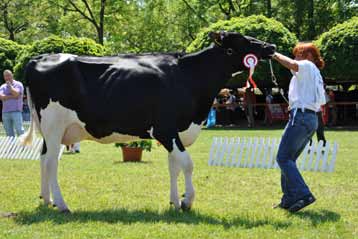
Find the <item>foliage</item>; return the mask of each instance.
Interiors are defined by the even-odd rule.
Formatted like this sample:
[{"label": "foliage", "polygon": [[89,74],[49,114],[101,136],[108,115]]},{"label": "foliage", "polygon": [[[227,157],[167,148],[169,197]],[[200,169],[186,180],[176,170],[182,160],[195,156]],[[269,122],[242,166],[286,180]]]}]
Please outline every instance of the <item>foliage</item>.
[{"label": "foliage", "polygon": [[[320,1],[308,0],[267,0],[263,1],[251,0],[236,1],[232,0],[149,0],[118,1],[108,0],[95,1],[91,0],[7,0],[0,3],[0,37],[12,39],[21,44],[31,44],[35,41],[54,35],[66,38],[71,36],[78,37],[86,37],[101,42],[114,53],[163,52],[183,51],[195,38],[200,29],[207,27],[216,22],[235,18],[261,14],[272,17],[281,23],[301,40],[313,40],[336,24],[358,15],[358,1],[346,0],[324,0]],[[275,39],[271,41],[280,47],[281,43]],[[283,25],[277,26],[279,30]]]},{"label": "foliage", "polygon": [[140,148],[142,149],[150,152],[152,148],[152,141],[150,140],[143,140],[139,141],[134,141],[126,143],[115,143],[115,146],[118,147],[123,147],[136,148]]},{"label": "foliage", "polygon": [[321,35],[321,37],[315,42],[320,49],[323,57],[326,63],[326,67],[324,68],[323,73],[326,77],[338,79],[351,80],[358,80],[358,62],[356,59],[358,55],[358,17],[353,17],[353,18],[341,24],[337,25],[327,32]]},{"label": "foliage", "polygon": [[23,71],[25,66],[30,59],[35,56],[46,53],[71,53],[73,54],[84,55],[101,56],[107,54],[106,48],[96,43],[92,39],[70,37],[66,38],[61,38],[57,36],[50,36],[50,37],[40,40],[34,42],[28,47],[23,49],[20,53],[16,59],[17,63],[15,67],[15,77],[18,79],[23,80]]},{"label": "foliage", "polygon": [[[325,132],[327,139],[337,140],[339,147],[335,173],[303,172],[304,178],[317,198],[317,202],[297,214],[291,214],[279,209],[271,209],[272,204],[279,201],[281,194],[279,169],[232,168],[208,166],[209,150],[213,137],[280,137],[283,129],[262,130],[203,130],[197,141],[188,149],[194,162],[193,183],[196,190],[195,201],[191,212],[184,213],[171,210],[169,204],[169,191],[168,152],[162,147],[155,147],[150,154],[143,154],[143,164],[113,164],[113,160],[118,160],[118,149],[109,144],[105,145],[88,141],[81,142],[81,154],[65,154],[59,162],[58,179],[65,199],[73,213],[69,215],[59,213],[56,208],[44,206],[37,196],[40,189],[40,162],[33,160],[8,160],[0,159],[0,239],[29,238],[87,239],[101,238],[167,238],[176,239],[189,238],[226,239],[248,238],[257,239],[268,238],[272,239],[285,238],[295,239],[310,238],[328,238],[351,239],[357,237],[358,217],[357,213],[358,203],[357,199],[358,151],[358,132],[350,130],[329,130]],[[184,176],[180,173],[178,182],[179,194],[184,192]],[[6,218],[1,216],[6,212],[14,212],[16,216]]]},{"label": "foliage", "polygon": [[[221,20],[204,29],[199,32],[196,39],[191,43],[187,49],[188,52],[193,52],[208,46],[211,42],[208,36],[209,32],[214,31],[220,31],[222,30],[239,32],[244,35],[248,35],[267,42],[277,44],[277,51],[289,56],[293,47],[297,42],[297,37],[292,33],[279,22],[261,15],[258,16],[242,17],[231,18],[230,20]],[[267,80],[269,76],[269,67],[268,62],[260,62],[256,68],[254,78],[260,80],[256,82],[262,86],[270,84]],[[275,66],[275,71],[279,71],[281,78],[288,78],[287,70],[277,64]],[[237,81],[242,81],[247,79],[247,73],[237,77],[236,81],[231,82],[228,84],[237,84]],[[287,82],[286,80],[282,82]]]},{"label": "foliage", "polygon": [[24,48],[24,46],[10,40],[5,40],[7,39],[0,38],[0,78],[2,83],[3,81],[3,76],[2,72],[6,69],[9,69],[13,71],[14,66],[15,64],[15,60],[19,51],[23,48]]},{"label": "foliage", "polygon": [[112,20],[112,24],[108,24],[108,31],[110,32],[105,43],[111,47],[115,52],[132,52],[136,53],[143,52],[167,52],[184,50],[186,46],[191,40],[188,35],[194,35],[196,30],[195,26],[198,24],[194,17],[190,14],[188,15],[186,10],[179,1],[154,0],[152,1],[143,1],[142,5],[135,2],[128,3],[126,6],[119,6],[115,7],[123,14],[118,14],[116,21]]}]

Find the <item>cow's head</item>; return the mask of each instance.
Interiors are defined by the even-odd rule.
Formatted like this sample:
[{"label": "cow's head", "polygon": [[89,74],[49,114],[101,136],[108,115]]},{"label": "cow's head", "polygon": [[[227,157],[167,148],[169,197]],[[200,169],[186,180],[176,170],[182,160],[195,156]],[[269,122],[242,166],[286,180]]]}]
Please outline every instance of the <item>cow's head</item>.
[{"label": "cow's head", "polygon": [[272,56],[276,49],[275,45],[264,42],[249,36],[244,36],[239,33],[233,32],[226,32],[223,31],[219,32],[210,32],[209,36],[216,46],[224,49],[228,55],[230,55],[235,62],[236,67],[243,69],[245,67],[242,63],[245,56],[249,54],[253,54],[259,59],[268,59]]}]

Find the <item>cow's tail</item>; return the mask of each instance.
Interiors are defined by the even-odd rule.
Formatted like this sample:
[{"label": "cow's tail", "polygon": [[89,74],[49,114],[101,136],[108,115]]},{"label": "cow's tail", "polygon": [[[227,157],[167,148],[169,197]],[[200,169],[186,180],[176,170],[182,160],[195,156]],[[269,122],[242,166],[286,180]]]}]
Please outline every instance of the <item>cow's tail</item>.
[{"label": "cow's tail", "polygon": [[32,103],[29,87],[26,88],[27,94],[27,99],[30,112],[31,116],[31,121],[29,129],[23,134],[20,137],[20,144],[23,145],[29,146],[32,144],[33,140],[35,137],[35,116],[36,112],[35,108]]}]

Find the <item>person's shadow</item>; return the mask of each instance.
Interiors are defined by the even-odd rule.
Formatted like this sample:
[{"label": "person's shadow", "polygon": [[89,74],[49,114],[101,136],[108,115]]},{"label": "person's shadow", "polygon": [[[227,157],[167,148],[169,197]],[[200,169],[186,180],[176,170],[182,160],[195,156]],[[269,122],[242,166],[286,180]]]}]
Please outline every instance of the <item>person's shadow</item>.
[{"label": "person's shadow", "polygon": [[337,213],[327,210],[323,210],[325,209],[316,211],[311,210],[303,211],[302,211],[290,214],[292,216],[310,220],[313,226],[318,226],[316,225],[322,224],[328,222],[334,222],[339,221],[341,216]]},{"label": "person's shadow", "polygon": [[172,223],[199,224],[203,224],[223,226],[226,230],[233,227],[242,227],[248,229],[268,225],[270,225],[276,229],[283,229],[290,226],[291,222],[279,220],[275,220],[268,218],[261,219],[247,214],[228,219],[202,214],[195,210],[187,212],[176,211],[172,208],[162,212],[159,212],[148,209],[136,210],[129,210],[124,208],[93,211],[75,211],[70,214],[62,214],[55,210],[46,206],[39,206],[35,211],[25,211],[16,213],[16,216],[12,218],[17,224],[28,225],[45,222],[50,222],[56,224],[62,224],[74,222],[87,223],[85,222],[97,221],[109,223],[115,223],[119,222],[125,224],[130,224],[139,222],[144,223],[149,223],[162,222],[170,224]]}]

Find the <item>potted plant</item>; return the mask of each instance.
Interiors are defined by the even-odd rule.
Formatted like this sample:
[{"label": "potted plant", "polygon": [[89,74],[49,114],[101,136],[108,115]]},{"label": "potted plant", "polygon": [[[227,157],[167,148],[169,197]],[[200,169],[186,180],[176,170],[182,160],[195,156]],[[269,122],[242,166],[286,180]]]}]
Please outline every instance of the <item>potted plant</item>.
[{"label": "potted plant", "polygon": [[121,147],[122,151],[123,159],[123,161],[141,161],[143,149],[150,152],[152,147],[152,141],[150,140],[142,140],[140,141],[135,141],[124,143],[115,143],[116,148],[117,147]]}]

